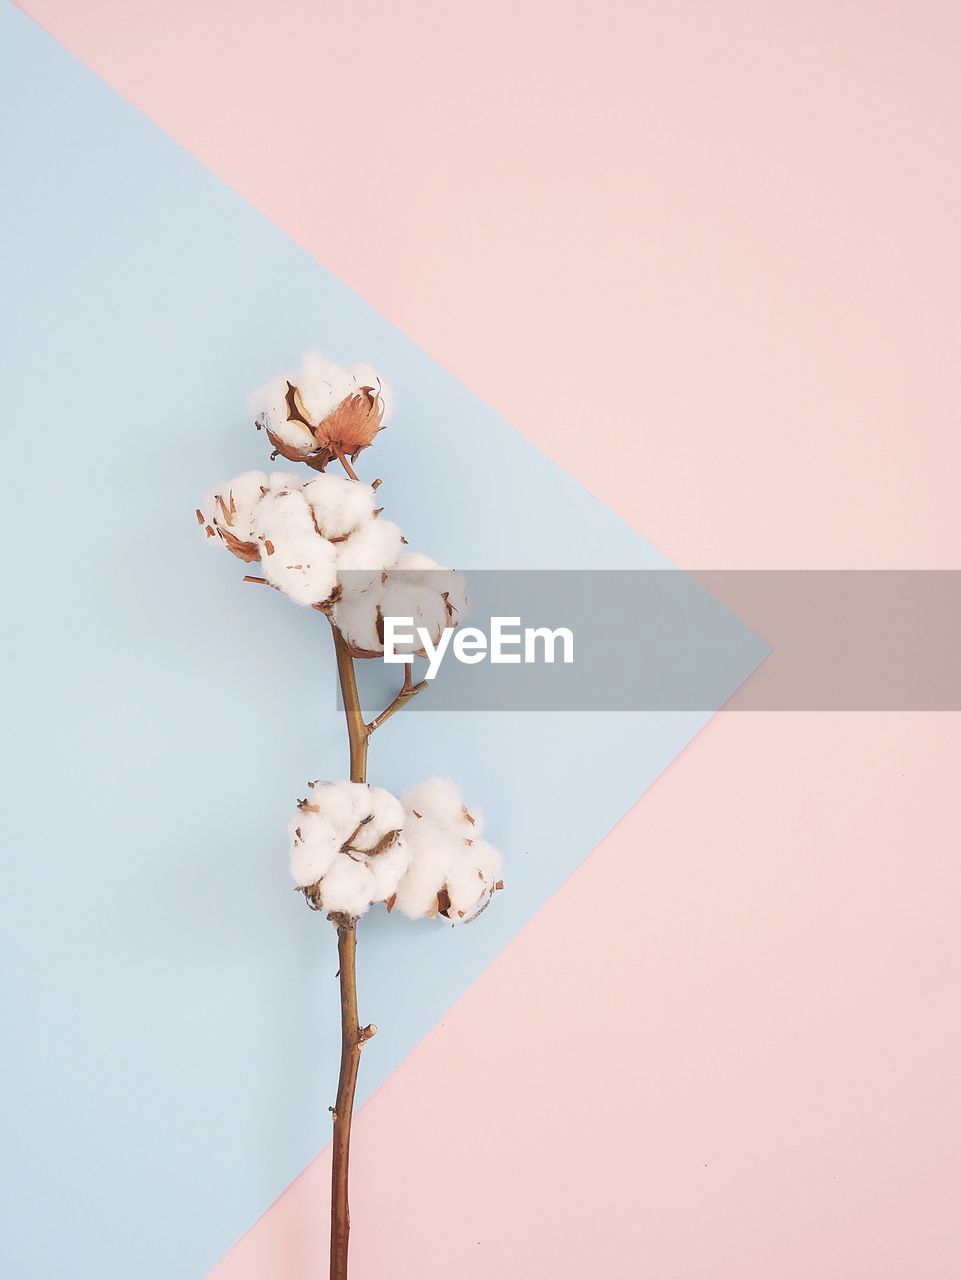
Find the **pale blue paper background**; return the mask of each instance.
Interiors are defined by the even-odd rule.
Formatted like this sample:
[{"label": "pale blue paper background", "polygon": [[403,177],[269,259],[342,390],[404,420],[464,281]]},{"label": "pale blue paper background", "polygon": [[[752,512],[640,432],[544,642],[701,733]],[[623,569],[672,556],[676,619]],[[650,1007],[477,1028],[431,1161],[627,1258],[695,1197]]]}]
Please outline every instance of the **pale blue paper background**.
[{"label": "pale blue paper background", "polygon": [[[246,392],[314,346],[342,360],[371,359],[394,386],[400,410],[363,468],[386,478],[382,499],[416,546],[449,563],[486,567],[644,567],[662,563],[653,550],[401,335],[6,3],[0,10],[2,61],[2,402],[5,565],[3,800],[3,1275],[78,1280],[198,1280],[327,1141],[338,1049],[333,931],[289,890],[284,825],[307,776],[341,776],[344,755],[325,620],[241,581],[240,563],[203,547],[192,511],[209,483],[267,461],[245,409]],[[372,778],[397,789],[432,774],[454,775],[505,853],[508,890],[476,925],[464,931],[371,918],[361,933],[362,1014],[382,1029],[365,1052],[360,1093],[373,1090],[688,741],[703,717],[560,714],[397,717],[373,745]],[[732,690],[764,654],[746,631]]]}]

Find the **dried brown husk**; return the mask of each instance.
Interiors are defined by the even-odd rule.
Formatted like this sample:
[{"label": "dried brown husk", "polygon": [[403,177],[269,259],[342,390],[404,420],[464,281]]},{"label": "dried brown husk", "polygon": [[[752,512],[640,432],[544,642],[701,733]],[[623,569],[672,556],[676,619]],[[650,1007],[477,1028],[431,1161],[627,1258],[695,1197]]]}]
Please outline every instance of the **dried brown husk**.
[{"label": "dried brown husk", "polygon": [[224,544],[230,552],[243,561],[249,563],[261,560],[260,547],[256,542],[247,542],[240,539],[229,530],[217,524],[217,531]]},{"label": "dried brown husk", "polygon": [[263,418],[258,420],[258,427],[263,426],[274,449],[273,457],[280,455],[288,460],[302,462],[321,473],[339,453],[353,460],[362,450],[370,445],[383,424],[384,402],[377,389],[365,386],[347,396],[318,423],[312,423],[306,411],[298,388],[288,381],[288,390],[285,398],[288,412],[286,420],[302,424],[313,436],[314,444],[301,447],[282,440]]}]

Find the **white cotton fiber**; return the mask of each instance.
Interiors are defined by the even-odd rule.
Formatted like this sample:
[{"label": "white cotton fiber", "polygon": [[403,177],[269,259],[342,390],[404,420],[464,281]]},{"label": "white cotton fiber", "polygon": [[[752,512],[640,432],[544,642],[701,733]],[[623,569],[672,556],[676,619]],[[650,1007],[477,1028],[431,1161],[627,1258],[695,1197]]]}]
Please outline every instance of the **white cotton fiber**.
[{"label": "white cotton fiber", "polygon": [[316,883],[327,871],[338,853],[341,841],[337,837],[337,828],[324,816],[305,809],[298,811],[291,820],[288,828],[290,840],[290,869],[296,885],[305,886]]},{"label": "white cotton fiber", "polygon": [[403,807],[399,799],[386,789],[359,784],[352,784],[358,787],[363,786],[367,793],[366,802],[361,801],[363,825],[351,841],[351,849],[356,852],[372,852],[384,841],[389,834],[401,830],[405,816]]},{"label": "white cotton fiber", "polygon": [[[383,644],[378,635],[378,617],[412,618],[414,628],[423,627],[436,645],[444,628],[457,625],[466,615],[469,605],[463,575],[438,565],[427,557],[416,553],[402,552],[378,579],[376,569],[379,556],[365,555],[364,559],[371,561],[371,577],[359,579],[353,575],[343,578],[344,594],[334,614],[335,623],[357,651],[383,653]],[[424,654],[419,639],[407,644],[398,641],[394,647],[398,653]],[[346,567],[345,556],[340,554],[337,566],[342,573]],[[380,552],[389,549],[385,538]]]},{"label": "white cotton fiber", "polygon": [[250,405],[258,425],[267,430],[276,451],[293,460],[307,461],[321,471],[335,456],[354,457],[371,443],[391,411],[390,392],[374,369],[365,363],[345,368],[315,353],[307,353],[300,369],[274,380],[251,396]]},{"label": "white cotton fiber", "polygon": [[281,471],[274,471],[269,474],[267,484],[270,489],[278,492],[284,490],[293,491],[302,489],[304,482],[302,476],[296,473]]},{"label": "white cotton fiber", "polygon": [[353,365],[350,371],[354,380],[355,389],[359,391],[365,387],[370,387],[379,400],[383,413],[382,423],[386,424],[393,411],[393,398],[390,389],[381,379],[377,371],[368,364],[361,363]]},{"label": "white cotton fiber", "polygon": [[343,539],[372,522],[375,505],[374,491],[371,487],[344,476],[322,473],[305,483],[302,491],[312,510],[318,529],[328,539]]},{"label": "white cotton fiber", "polygon": [[386,850],[374,857],[367,858],[366,863],[371,879],[371,902],[385,902],[396,893],[401,880],[409,865],[409,851],[399,839]]},{"label": "white cotton fiber", "polygon": [[[380,597],[380,608],[383,618],[412,619],[412,627],[406,628],[416,637],[420,628],[427,632],[432,643],[436,645],[444,629],[451,625],[448,609],[442,595],[422,584],[399,580],[390,573]],[[398,652],[420,653],[424,646],[418,638],[409,644],[397,642],[395,647]]]},{"label": "white cotton fiber", "polygon": [[328,912],[341,912],[358,918],[366,913],[372,903],[372,878],[365,864],[345,854],[338,854],[330,868],[321,881],[320,892],[324,910]]},{"label": "white cotton fiber", "polygon": [[448,869],[446,859],[441,867],[433,868],[425,858],[424,846],[420,842],[404,837],[403,844],[408,853],[409,863],[408,869],[400,881],[395,902],[396,908],[410,919],[429,918],[438,915],[439,895],[445,884]]},{"label": "white cotton fiber", "polygon": [[392,568],[406,573],[415,574],[437,570],[441,568],[438,564],[429,557],[421,553],[407,551],[399,556]]},{"label": "white cotton fiber", "polygon": [[397,840],[406,816],[399,800],[385,789],[346,781],[311,783],[308,797],[291,820],[290,868],[296,886],[309,890],[308,899],[319,909],[355,916],[364,914],[372,903],[386,901],[394,895],[410,860],[408,852]]},{"label": "white cotton fiber", "polygon": [[402,545],[402,533],[397,525],[385,518],[374,518],[355,530],[344,542],[337,544],[337,568],[339,573],[350,575],[344,581],[345,589],[367,591],[379,582],[383,573],[395,559]]},{"label": "white cotton fiber", "polygon": [[352,648],[358,652],[374,654],[383,652],[383,646],[377,630],[378,603],[380,593],[375,587],[365,592],[347,589],[335,606],[332,615],[334,622]]},{"label": "white cotton fiber", "polygon": [[281,376],[250,396],[249,405],[256,419],[271,430],[281,441],[306,454],[317,446],[310,429],[299,421],[288,421],[289,406],[287,402],[288,380],[296,384],[296,374]]},{"label": "white cotton fiber", "polygon": [[264,472],[255,470],[242,474],[215,487],[206,498],[203,510],[206,521],[217,528],[226,529],[241,542],[251,542],[255,540],[253,526],[254,512],[262,497],[262,489],[268,485],[268,477]]},{"label": "white cotton fiber", "polygon": [[451,904],[449,911],[450,918],[463,920],[476,913],[478,907],[488,899],[501,876],[502,860],[498,851],[484,839],[475,839],[469,844],[464,844],[452,862],[446,876],[446,886]]},{"label": "white cotton fiber", "polygon": [[335,546],[316,533],[310,509],[300,491],[271,493],[264,496],[255,513],[254,528],[261,547],[261,563],[265,577],[296,602],[305,605],[321,604],[329,600],[337,584]]},{"label": "white cotton fiber", "polygon": [[351,372],[315,353],[310,353],[304,356],[301,370],[290,379],[298,388],[307,415],[314,424],[318,424],[349,395],[356,391],[357,385]]},{"label": "white cotton fiber", "polygon": [[500,882],[501,858],[497,850],[481,837],[482,820],[479,814],[467,809],[456,786],[444,780],[433,779],[406,792],[402,799],[406,817],[400,842],[408,853],[409,865],[397,890],[396,907],[412,919],[441,914],[455,924],[470,920],[487,904]]},{"label": "white cotton fiber", "polygon": [[369,812],[368,789],[366,785],[343,781],[318,780],[310,783],[307,804],[314,810],[340,834],[336,842],[338,848]]},{"label": "white cotton fiber", "polygon": [[456,785],[449,780],[434,778],[419,784],[405,792],[401,798],[402,806],[407,813],[419,813],[425,824],[438,827],[462,837],[480,833],[482,818],[480,814],[467,810],[460,792]]},{"label": "white cotton fiber", "polygon": [[[207,540],[217,538],[242,560],[261,560],[265,579],[300,604],[329,606],[338,585],[337,574],[347,575],[339,588],[349,597],[365,590],[381,590],[386,572],[401,556],[404,540],[399,526],[376,513],[374,489],[345,476],[317,474],[308,479],[287,471],[250,471],[214,489],[198,513]],[[343,632],[355,647],[381,651],[376,635],[377,597],[372,595],[345,604]],[[435,629],[441,606],[428,590],[421,613]]]},{"label": "white cotton fiber", "polygon": [[454,570],[440,566],[425,555],[413,552],[404,552],[392,567],[397,580],[413,585],[418,585],[443,597],[447,604],[453,626],[464,620],[469,608],[465,577]]}]

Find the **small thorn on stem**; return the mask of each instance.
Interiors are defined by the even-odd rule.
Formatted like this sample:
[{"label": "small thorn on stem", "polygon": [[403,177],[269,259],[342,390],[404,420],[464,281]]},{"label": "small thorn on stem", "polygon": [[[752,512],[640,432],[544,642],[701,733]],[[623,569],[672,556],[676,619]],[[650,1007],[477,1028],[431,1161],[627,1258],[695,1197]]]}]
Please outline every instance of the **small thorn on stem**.
[{"label": "small thorn on stem", "polygon": [[376,1034],[378,1029],[375,1024],[370,1024],[360,1030],[357,1043],[360,1048]]}]

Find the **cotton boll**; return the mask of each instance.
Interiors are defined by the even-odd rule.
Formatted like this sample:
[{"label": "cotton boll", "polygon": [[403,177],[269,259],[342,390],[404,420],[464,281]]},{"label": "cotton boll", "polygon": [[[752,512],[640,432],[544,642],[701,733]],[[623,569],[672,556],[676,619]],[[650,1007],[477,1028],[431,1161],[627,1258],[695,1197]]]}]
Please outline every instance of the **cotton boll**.
[{"label": "cotton boll", "polygon": [[358,861],[346,854],[338,854],[331,866],[321,881],[319,888],[323,909],[328,912],[342,913],[354,917],[359,917],[366,913],[373,900],[374,882],[369,870],[363,861]]},{"label": "cotton boll", "polygon": [[297,387],[306,412],[312,423],[319,424],[348,396],[356,392],[357,384],[351,373],[316,353],[308,353],[303,360],[301,370],[292,380]]},{"label": "cotton boll", "polygon": [[400,802],[390,793],[380,788],[368,788],[365,784],[335,783],[313,787],[312,799],[319,811],[318,818],[336,832],[334,853],[317,882],[311,882],[311,902],[324,910],[357,917],[365,913],[373,902],[384,901],[393,896],[409,862],[409,855],[397,840],[404,816]]},{"label": "cotton boll", "polygon": [[283,375],[251,393],[248,399],[249,410],[257,419],[268,423],[276,430],[286,420],[288,410],[285,397],[287,393],[287,378]]},{"label": "cotton boll", "polygon": [[374,492],[371,487],[345,477],[322,473],[303,485],[303,493],[313,512],[316,524],[321,533],[328,539],[342,539],[367,525],[373,518],[375,502]]},{"label": "cotton boll", "polygon": [[289,382],[297,377],[292,374],[290,379],[286,376],[278,378],[252,395],[249,402],[258,424],[263,426],[274,439],[275,448],[280,443],[289,446],[291,451],[284,456],[293,457],[313,451],[317,446],[308,425],[289,418],[290,411],[288,402]]},{"label": "cotton boll", "polygon": [[267,485],[267,475],[261,471],[251,471],[226,481],[214,487],[205,498],[203,509],[206,520],[216,526],[236,529],[238,534],[250,534],[250,522],[253,511],[262,496],[262,487]]},{"label": "cotton boll", "polygon": [[305,897],[314,909],[360,917],[372,903],[392,898],[409,863],[409,851],[399,846],[399,835],[405,816],[400,800],[384,789],[347,781],[318,781],[310,784],[310,796],[300,804],[290,824],[291,844],[290,865],[295,884],[305,890]]},{"label": "cotton boll", "polygon": [[442,568],[429,557],[421,553],[407,551],[399,556],[392,568],[411,575],[423,573],[427,571],[436,570]]},{"label": "cotton boll", "polygon": [[382,421],[385,425],[393,413],[393,398],[390,388],[381,379],[377,371],[368,364],[360,363],[353,366],[350,371],[354,379],[355,387],[358,391],[365,387],[370,387],[379,399],[383,412]]},{"label": "cotton boll", "polygon": [[306,605],[319,605],[329,600],[336,587],[336,553],[333,545],[317,534],[309,507],[301,492],[282,492],[266,494],[257,509],[254,525],[261,548],[261,562],[267,579],[298,603]]},{"label": "cotton boll", "polygon": [[354,457],[372,442],[390,406],[378,375],[368,366],[362,364],[347,370],[314,352],[304,356],[300,370],[275,380],[253,395],[250,402],[258,425],[266,430],[275,451],[292,460],[303,461],[320,473],[337,456]]},{"label": "cotton boll", "polygon": [[292,878],[297,888],[305,888],[319,882],[331,864],[320,857],[317,850],[303,843],[292,843],[290,847],[289,865]]},{"label": "cotton boll", "polygon": [[374,850],[380,845],[393,833],[397,833],[402,829],[405,818],[405,812],[399,799],[386,789],[375,787],[368,787],[367,807],[368,813],[363,816],[369,817],[354,844],[366,851]]},{"label": "cotton boll", "polygon": [[440,595],[445,601],[450,625],[457,625],[467,615],[469,604],[466,587],[466,580],[463,575],[451,569],[436,568],[416,575],[409,575],[425,587]]},{"label": "cotton boll", "polygon": [[319,538],[314,525],[310,509],[301,492],[282,490],[265,494],[256,512],[255,531],[258,537],[289,541],[303,540],[307,544]]},{"label": "cotton boll", "polygon": [[455,625],[464,620],[468,614],[470,605],[467,589],[466,579],[462,574],[453,570],[447,570],[444,577],[442,590],[447,601],[452,623]]},{"label": "cotton boll", "polygon": [[409,857],[409,865],[399,885],[395,905],[411,918],[444,916],[454,923],[468,922],[483,908],[500,884],[501,859],[497,850],[480,836],[482,825],[480,817],[467,809],[458,789],[450,782],[434,778],[406,792],[402,798],[406,816],[401,841]]},{"label": "cotton boll", "polygon": [[[444,629],[457,623],[468,605],[462,575],[440,567],[428,557],[417,553],[404,552],[390,565],[379,586],[376,579],[358,582],[352,574],[342,579],[345,587],[344,598],[338,607],[337,624],[356,651],[379,654],[384,649],[378,628],[378,617],[412,618],[415,637],[417,628],[424,628],[435,645]],[[395,648],[398,653],[423,654],[423,648],[418,639],[408,642],[395,642]],[[343,573],[346,566],[343,548],[338,557],[338,569]]]},{"label": "cotton boll", "polygon": [[379,583],[375,583],[373,587],[366,591],[347,589],[333,609],[333,620],[347,642],[356,653],[375,655],[383,652],[383,644],[378,634],[377,623],[380,596]]},{"label": "cotton boll", "polygon": [[394,905],[402,914],[411,919],[427,918],[436,911],[439,890],[443,884],[443,877],[433,876],[412,854],[405,840],[402,847],[408,852],[409,866],[399,882]]},{"label": "cotton boll", "polygon": [[307,810],[299,810],[289,823],[290,847],[290,869],[295,884],[300,887],[312,885],[322,878],[332,864],[338,853],[340,843],[336,829],[325,817]]},{"label": "cotton boll", "polygon": [[485,840],[474,840],[469,844],[464,842],[453,859],[446,878],[446,887],[450,903],[448,915],[452,921],[465,920],[475,915],[491,896],[500,878],[502,862],[499,852]]},{"label": "cotton boll", "polygon": [[409,814],[400,842],[407,854],[408,868],[398,886],[395,905],[403,914],[414,919],[436,914],[438,895],[443,888],[450,862],[451,840],[449,834]]},{"label": "cotton boll", "polygon": [[407,815],[420,815],[420,821],[432,827],[438,827],[461,838],[482,835],[483,823],[481,813],[467,810],[459,790],[452,781],[436,778],[421,783],[405,792],[400,800]]},{"label": "cotton boll", "polygon": [[327,781],[319,780],[309,784],[308,807],[323,817],[339,835],[337,842],[338,849],[369,812],[369,789],[366,784],[346,781]]},{"label": "cotton boll", "polygon": [[262,498],[268,477],[261,471],[251,471],[215,487],[206,498],[203,510],[198,509],[198,516],[208,540],[214,538],[239,558],[247,562],[259,560],[260,552],[254,528],[255,514]]},{"label": "cotton boll", "polygon": [[270,473],[267,479],[267,485],[269,489],[277,492],[284,491],[300,491],[303,487],[303,481],[300,476],[294,473],[281,471],[275,471]]},{"label": "cotton boll", "polygon": [[389,520],[377,518],[369,521],[354,531],[344,542],[337,544],[337,567],[339,573],[351,575],[346,581],[347,588],[354,590],[367,590],[377,582],[386,568],[394,561],[402,545],[402,534],[400,528]]},{"label": "cotton boll", "polygon": [[395,582],[419,586],[443,599],[448,618],[446,625],[456,625],[466,617],[469,607],[465,577],[454,570],[437,565],[431,558],[416,552],[404,552],[390,569]]},{"label": "cotton boll", "polygon": [[305,606],[325,606],[331,599],[337,586],[335,558],[329,545],[320,539],[309,549],[301,543],[279,538],[275,540],[265,539],[263,545],[267,554],[262,554],[261,561],[265,577],[296,603]]},{"label": "cotton boll", "polygon": [[409,866],[410,858],[409,850],[404,844],[402,840],[398,840],[383,852],[366,860],[371,879],[372,889],[372,900],[376,902],[385,902],[397,894],[401,881]]},{"label": "cotton boll", "polygon": [[[383,618],[412,618],[411,632],[416,638],[419,629],[425,629],[433,644],[437,644],[443,631],[451,624],[445,601],[437,592],[420,584],[397,581],[390,574],[379,601]],[[424,649],[419,638],[410,643],[397,642],[394,647],[397,652],[419,653]]]},{"label": "cotton boll", "polygon": [[338,454],[353,457],[370,444],[382,424],[386,405],[380,393],[380,380],[374,371],[365,366],[360,366],[365,381],[358,381],[353,370],[344,369],[314,353],[304,357],[302,369],[293,381],[306,415],[310,421],[321,470],[329,458]]}]

